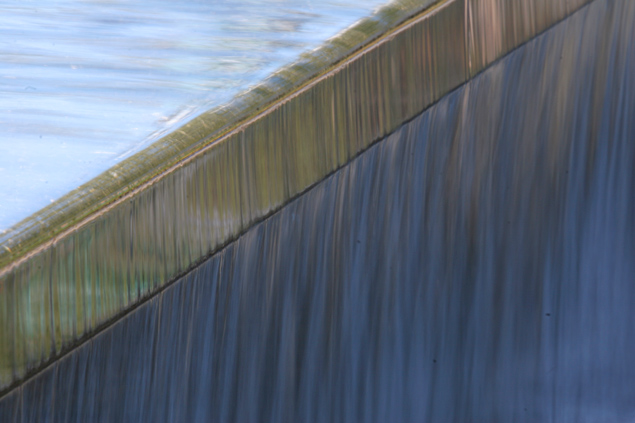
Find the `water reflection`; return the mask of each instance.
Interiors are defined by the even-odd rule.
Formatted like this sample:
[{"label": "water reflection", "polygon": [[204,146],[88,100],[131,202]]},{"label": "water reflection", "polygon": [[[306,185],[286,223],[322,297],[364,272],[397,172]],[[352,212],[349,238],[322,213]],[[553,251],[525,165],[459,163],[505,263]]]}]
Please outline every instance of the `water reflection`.
[{"label": "water reflection", "polygon": [[207,108],[223,103],[245,87],[262,79],[282,65],[291,61],[301,52],[315,47],[386,1],[382,0],[329,1],[293,0],[196,1],[180,2],[156,1],[67,1],[29,3],[0,2],[0,190],[0,229],[5,229],[150,143]]}]

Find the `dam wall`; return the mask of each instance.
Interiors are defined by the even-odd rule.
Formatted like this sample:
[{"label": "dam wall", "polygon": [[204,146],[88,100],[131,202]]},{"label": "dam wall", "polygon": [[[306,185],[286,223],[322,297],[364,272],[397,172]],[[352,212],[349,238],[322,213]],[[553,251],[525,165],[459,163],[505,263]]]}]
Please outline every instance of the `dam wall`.
[{"label": "dam wall", "polygon": [[1,377],[5,390],[0,402],[2,421],[285,421],[576,422],[629,421],[635,418],[632,356],[635,327],[631,314],[635,303],[635,83],[635,3],[625,0],[595,0],[587,5],[558,2],[446,1],[407,21],[279,103],[183,161],[34,252],[13,260],[2,275]]}]

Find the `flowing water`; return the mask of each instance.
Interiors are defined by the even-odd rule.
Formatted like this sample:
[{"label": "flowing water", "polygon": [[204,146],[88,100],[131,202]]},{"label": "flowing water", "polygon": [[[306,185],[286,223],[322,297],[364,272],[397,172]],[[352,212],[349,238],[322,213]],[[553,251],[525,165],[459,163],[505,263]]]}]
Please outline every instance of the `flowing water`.
[{"label": "flowing water", "polygon": [[631,422],[635,420],[635,318],[635,78],[635,2],[599,0],[505,57],[234,242],[115,324],[0,400],[0,414],[12,421],[373,422]]},{"label": "flowing water", "polygon": [[30,2],[0,1],[0,182],[0,231],[6,229],[79,186],[206,110],[227,102],[236,94],[257,83],[282,66],[291,62],[302,52],[313,49],[383,4],[387,0],[308,0],[172,1],[156,0],[110,1],[73,0]]}]

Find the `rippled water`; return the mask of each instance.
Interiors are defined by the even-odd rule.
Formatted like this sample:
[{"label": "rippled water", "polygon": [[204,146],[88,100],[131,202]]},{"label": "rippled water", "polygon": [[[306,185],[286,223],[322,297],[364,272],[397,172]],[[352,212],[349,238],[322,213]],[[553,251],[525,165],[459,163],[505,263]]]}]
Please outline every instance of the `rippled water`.
[{"label": "rippled water", "polygon": [[37,2],[0,2],[0,182],[0,229],[9,227],[206,109],[227,101],[243,89],[259,81],[306,50],[313,49],[387,0],[252,0],[230,1],[223,0],[178,2],[166,1],[94,1],[66,0]]}]

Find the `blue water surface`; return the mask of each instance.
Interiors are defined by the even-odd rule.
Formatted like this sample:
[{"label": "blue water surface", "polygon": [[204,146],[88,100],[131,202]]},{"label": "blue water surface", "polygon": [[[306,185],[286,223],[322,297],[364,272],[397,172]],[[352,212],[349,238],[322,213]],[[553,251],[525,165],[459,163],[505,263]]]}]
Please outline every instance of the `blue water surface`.
[{"label": "blue water surface", "polygon": [[387,0],[243,0],[181,1],[63,0],[30,2],[0,1],[0,231],[6,229],[208,109],[226,102],[238,93],[263,79],[271,73],[369,14]]}]

